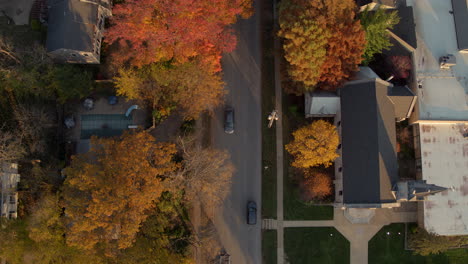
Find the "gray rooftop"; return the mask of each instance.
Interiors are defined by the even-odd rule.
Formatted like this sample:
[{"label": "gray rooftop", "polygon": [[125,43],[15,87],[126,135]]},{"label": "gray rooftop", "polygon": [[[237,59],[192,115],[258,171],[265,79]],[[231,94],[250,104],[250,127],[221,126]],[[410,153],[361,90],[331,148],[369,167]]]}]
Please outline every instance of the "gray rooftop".
[{"label": "gray rooftop", "polygon": [[[399,23],[395,25],[391,31],[410,45],[414,48],[417,49],[416,28],[415,22],[414,20],[413,7],[409,6],[401,5],[397,8],[398,15],[400,19]],[[390,12],[394,10],[388,10]]]},{"label": "gray rooftop", "polygon": [[455,23],[455,28],[457,41],[459,50],[463,50],[468,49],[468,5],[467,0],[452,0],[453,15]]},{"label": "gray rooftop", "polygon": [[48,31],[46,47],[49,52],[62,48],[67,49],[91,52],[93,52],[95,26],[98,18],[98,5],[84,2],[77,0],[49,0],[48,4],[50,7],[49,12]]},{"label": "gray rooftop", "polygon": [[342,152],[343,174],[343,203],[348,204],[378,204],[396,202],[392,192],[392,187],[398,179],[396,148],[396,136],[394,106],[388,96],[388,83],[378,79],[370,79],[366,81],[358,81],[349,83],[340,90],[341,98]]},{"label": "gray rooftop", "polygon": [[394,105],[395,117],[398,119],[403,119],[408,118],[411,113],[411,109],[414,105],[416,98],[411,90],[406,86],[392,86],[388,88],[388,95],[393,103]]}]

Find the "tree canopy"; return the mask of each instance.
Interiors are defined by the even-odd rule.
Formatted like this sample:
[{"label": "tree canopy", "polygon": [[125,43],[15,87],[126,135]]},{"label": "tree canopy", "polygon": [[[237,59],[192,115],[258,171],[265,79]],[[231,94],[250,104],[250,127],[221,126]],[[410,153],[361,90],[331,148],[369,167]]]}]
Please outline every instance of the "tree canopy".
[{"label": "tree canopy", "polygon": [[353,0],[321,0],[317,1],[295,0],[285,0],[280,3],[280,30],[278,35],[284,38],[284,45],[285,57],[289,64],[286,69],[293,80],[304,83],[304,90],[311,90],[316,86],[328,90],[334,90],[352,77],[361,61],[365,42],[364,32],[356,16],[357,7]]},{"label": "tree canopy", "polygon": [[236,47],[236,37],[228,26],[236,22],[238,15],[248,16],[251,12],[251,0],[210,0],[188,1],[156,0],[129,0],[117,5],[113,8],[113,16],[111,20],[111,27],[107,30],[105,41],[119,44],[119,51],[113,56],[114,60],[121,63],[131,61],[132,65],[140,66],[151,63],[172,60],[178,63],[184,63],[189,59],[197,56],[201,58],[204,66],[211,71],[220,71],[220,64],[221,52],[231,52]]},{"label": "tree canopy", "polygon": [[431,233],[426,230],[422,228],[417,228],[410,236],[409,244],[410,248],[414,249],[416,253],[425,256],[432,254],[437,254],[445,252],[451,248],[457,247],[464,246],[468,244],[468,236],[442,236]]},{"label": "tree canopy", "polygon": [[176,150],[174,144],[164,143],[156,143],[154,138],[146,131],[133,134],[126,133],[119,138],[100,139],[91,138],[92,147],[88,153],[75,155],[70,166],[65,169],[66,179],[63,192],[64,204],[67,223],[66,240],[69,245],[84,249],[93,249],[99,242],[104,242],[107,255],[111,254],[113,250],[131,247],[141,223],[147,218],[147,210],[151,208],[164,190],[161,180],[163,176],[177,169],[177,164],[172,160]]},{"label": "tree canopy", "polygon": [[392,29],[399,21],[399,17],[397,11],[388,12],[383,9],[379,9],[375,12],[371,12],[367,9],[359,14],[361,23],[366,33],[366,43],[364,52],[363,56],[364,60],[363,63],[366,64],[373,60],[374,54],[382,53],[383,50],[388,50],[392,45],[390,41],[390,36],[387,30]]},{"label": "tree canopy", "polygon": [[224,93],[224,84],[219,74],[207,72],[200,66],[200,62],[196,60],[174,65],[169,63],[157,63],[145,66],[138,69],[121,69],[118,76],[115,80],[118,95],[125,96],[130,99],[136,99],[144,101],[154,108],[161,109],[169,108],[173,106],[177,106],[181,108],[183,115],[187,118],[198,118],[199,114],[206,110],[211,110],[222,103]]},{"label": "tree canopy", "polygon": [[178,146],[182,155],[182,169],[171,177],[172,184],[184,189],[186,199],[190,201],[198,201],[208,212],[222,203],[230,191],[231,181],[234,171],[234,167],[230,159],[228,151],[216,149],[211,147],[203,148],[192,139],[188,137],[178,141]]},{"label": "tree canopy", "polygon": [[294,157],[292,164],[292,166],[299,168],[308,168],[320,165],[327,167],[331,165],[334,160],[339,156],[336,151],[339,143],[339,137],[335,126],[323,120],[319,120],[300,128],[293,132],[294,139],[288,144],[285,147],[288,152]]},{"label": "tree canopy", "polygon": [[316,199],[316,198],[320,199],[328,196],[332,194],[332,180],[330,176],[326,173],[322,171],[315,169],[310,168],[304,170],[304,174],[302,180],[301,178],[301,183],[304,194],[305,197],[311,199]]}]

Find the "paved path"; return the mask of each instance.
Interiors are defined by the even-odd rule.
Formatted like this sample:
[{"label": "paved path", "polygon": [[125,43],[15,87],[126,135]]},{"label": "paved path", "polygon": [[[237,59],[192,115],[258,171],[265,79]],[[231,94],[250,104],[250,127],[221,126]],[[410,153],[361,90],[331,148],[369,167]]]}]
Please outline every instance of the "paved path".
[{"label": "paved path", "polygon": [[[216,109],[211,121],[212,145],[217,148],[228,150],[236,170],[230,188],[231,192],[221,207],[214,212],[215,217],[213,222],[218,233],[221,242],[227,253],[231,255],[231,263],[256,264],[261,263],[261,225],[247,225],[246,221],[247,207],[247,201],[256,201],[259,213],[261,209],[261,122],[266,120],[261,119],[261,79],[261,72],[260,21],[259,12],[255,12],[253,16],[246,20],[239,20],[233,27],[236,32],[238,42],[236,50],[228,54],[224,54],[222,59],[223,77],[228,91],[225,104],[233,107],[235,112],[235,132],[231,134],[226,134],[223,127],[224,121],[224,106]],[[255,10],[260,10],[260,1],[256,0],[254,4]]]},{"label": "paved path", "polygon": [[[275,54],[274,58],[275,78],[275,108],[278,114],[279,120],[275,122],[276,130],[276,148],[277,158],[276,162],[277,170],[277,264],[283,264],[285,259],[284,254],[284,233],[283,222],[284,218],[283,203],[283,161],[284,157],[283,153],[284,149],[283,144],[282,110],[282,93],[280,67],[280,50],[281,50],[279,38],[275,38],[274,43],[274,48]],[[274,17],[274,21],[278,21],[276,1],[274,1],[273,7]],[[277,32],[277,25],[275,22],[275,30],[272,32]]]},{"label": "paved path", "polygon": [[284,228],[323,227],[335,227],[350,243],[350,264],[364,264],[368,263],[368,241],[384,226],[393,223],[398,223],[415,222],[417,217],[416,212],[397,212],[391,209],[370,209],[375,211],[375,213],[371,220],[367,223],[353,224],[346,218],[343,210],[336,208],[334,209],[334,220],[311,220],[291,221],[264,219],[264,229],[276,229],[278,233],[278,241],[281,241],[283,247],[280,247],[278,242],[278,254],[281,250],[282,258],[278,257],[278,264],[285,263],[284,250]]}]

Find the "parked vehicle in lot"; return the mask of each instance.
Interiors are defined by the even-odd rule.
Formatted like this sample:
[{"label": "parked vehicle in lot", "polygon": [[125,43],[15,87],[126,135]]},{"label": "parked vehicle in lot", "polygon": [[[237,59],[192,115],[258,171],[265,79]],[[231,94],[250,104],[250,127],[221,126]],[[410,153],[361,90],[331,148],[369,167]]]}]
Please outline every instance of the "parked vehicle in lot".
[{"label": "parked vehicle in lot", "polygon": [[247,205],[247,224],[251,225],[255,225],[257,221],[257,207],[255,202],[253,201],[249,201]]},{"label": "parked vehicle in lot", "polygon": [[224,119],[225,117],[224,124],[224,129],[225,133],[229,134],[233,134],[234,132],[234,109],[231,107],[226,107],[225,112]]}]

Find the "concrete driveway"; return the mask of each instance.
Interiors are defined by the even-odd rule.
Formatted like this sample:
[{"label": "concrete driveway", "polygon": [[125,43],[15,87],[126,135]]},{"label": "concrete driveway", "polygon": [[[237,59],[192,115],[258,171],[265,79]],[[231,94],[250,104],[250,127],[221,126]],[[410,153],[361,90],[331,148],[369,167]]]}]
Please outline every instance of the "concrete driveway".
[{"label": "concrete driveway", "polygon": [[6,15],[13,20],[16,25],[24,25],[29,23],[29,17],[34,0],[0,0],[0,16]]},{"label": "concrete driveway", "polygon": [[[224,55],[222,61],[224,73],[224,80],[227,84],[228,95],[226,97],[226,105],[233,106],[235,113],[235,134],[224,134],[223,119],[224,107],[217,109],[211,123],[212,142],[215,147],[229,150],[236,169],[231,188],[231,193],[221,208],[215,212],[214,224],[219,234],[222,245],[231,256],[232,263],[255,264],[261,263],[261,168],[261,134],[260,65],[260,56],[259,5],[259,1],[254,2],[256,14],[249,19],[240,21],[233,27],[238,33],[238,46],[234,52]],[[257,225],[252,226],[246,225],[247,201],[254,200],[257,204]]]}]

